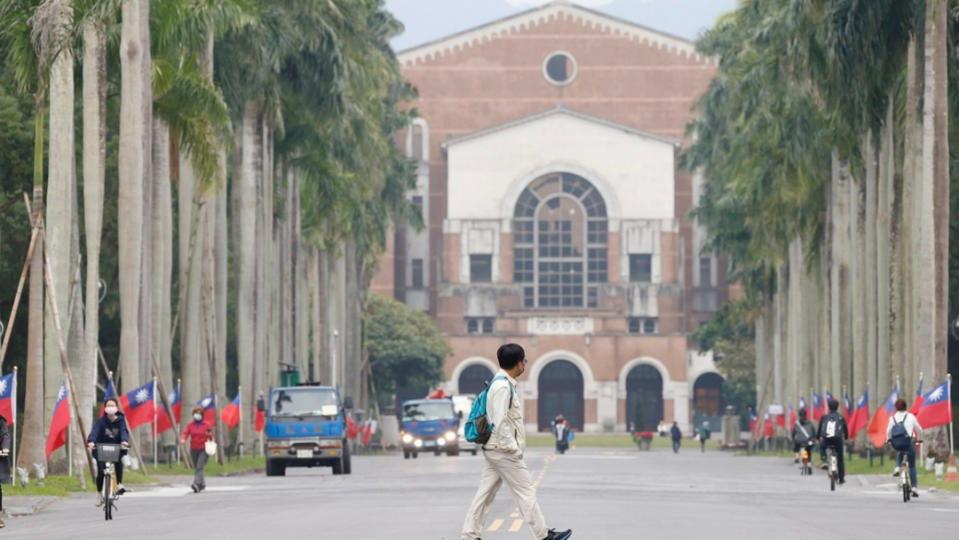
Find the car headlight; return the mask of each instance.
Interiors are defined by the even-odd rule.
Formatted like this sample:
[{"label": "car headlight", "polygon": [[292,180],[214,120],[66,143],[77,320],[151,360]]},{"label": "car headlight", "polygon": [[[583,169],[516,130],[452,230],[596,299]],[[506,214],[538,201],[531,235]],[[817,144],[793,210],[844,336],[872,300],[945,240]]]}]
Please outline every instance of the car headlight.
[{"label": "car headlight", "polygon": [[417,447],[421,447],[423,443],[421,442],[423,441],[418,439],[414,441],[414,446]]},{"label": "car headlight", "polygon": [[446,442],[445,439],[441,438],[440,438],[438,439],[437,440],[437,446],[444,446]]},{"label": "car headlight", "polygon": [[457,434],[456,433],[452,431],[447,431],[444,436],[447,441],[453,441],[457,438]]},{"label": "car headlight", "polygon": [[340,447],[342,442],[338,439],[322,439],[318,442],[320,447]]},{"label": "car headlight", "polygon": [[408,444],[412,443],[413,439],[412,435],[406,433],[402,435],[402,442],[406,444]]}]

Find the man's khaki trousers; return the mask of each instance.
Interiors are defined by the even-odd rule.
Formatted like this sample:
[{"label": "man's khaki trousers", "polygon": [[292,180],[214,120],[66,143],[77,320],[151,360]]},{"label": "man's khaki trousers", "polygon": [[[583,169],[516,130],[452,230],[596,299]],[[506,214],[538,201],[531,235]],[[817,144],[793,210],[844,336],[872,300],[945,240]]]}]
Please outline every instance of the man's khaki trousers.
[{"label": "man's khaki trousers", "polygon": [[467,514],[463,527],[461,540],[473,540],[480,538],[497,492],[504,483],[508,487],[535,539],[540,540],[545,539],[548,533],[544,517],[536,500],[536,493],[529,471],[522,458],[522,454],[518,453],[490,450],[483,450],[486,466],[482,474],[479,487]]}]

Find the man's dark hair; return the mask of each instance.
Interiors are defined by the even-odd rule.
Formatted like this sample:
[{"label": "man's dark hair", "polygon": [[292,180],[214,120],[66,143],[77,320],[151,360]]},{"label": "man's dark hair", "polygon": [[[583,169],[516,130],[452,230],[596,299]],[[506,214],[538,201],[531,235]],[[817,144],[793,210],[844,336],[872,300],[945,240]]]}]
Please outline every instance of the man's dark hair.
[{"label": "man's dark hair", "polygon": [[801,408],[800,410],[799,408],[799,417],[802,421],[803,420],[807,419],[808,415],[808,414],[805,408]]},{"label": "man's dark hair", "polygon": [[907,404],[905,400],[901,398],[900,398],[896,400],[895,405],[895,409],[898,411],[905,411],[907,408]]},{"label": "man's dark hair", "polygon": [[828,407],[830,411],[831,412],[835,412],[838,410],[839,404],[837,400],[835,399],[830,399],[828,403]]},{"label": "man's dark hair", "polygon": [[513,343],[508,343],[498,347],[497,356],[499,366],[505,370],[513,369],[517,365],[525,359],[525,351],[520,345]]}]

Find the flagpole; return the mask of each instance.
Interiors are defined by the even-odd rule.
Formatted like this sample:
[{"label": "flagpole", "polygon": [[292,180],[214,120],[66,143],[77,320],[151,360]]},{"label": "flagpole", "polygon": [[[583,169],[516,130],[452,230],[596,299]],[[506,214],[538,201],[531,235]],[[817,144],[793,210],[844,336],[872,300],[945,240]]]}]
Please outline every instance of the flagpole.
[{"label": "flagpole", "polygon": [[244,425],[243,421],[244,417],[243,412],[242,387],[238,385],[237,393],[240,401],[239,408],[239,421],[238,425],[239,429],[238,436],[238,442],[237,447],[239,451],[237,453],[239,457],[243,457],[244,443],[243,431]]},{"label": "flagpole", "polygon": [[157,379],[154,375],[153,382],[153,393],[154,417],[152,426],[153,444],[153,452],[154,470],[157,470],[157,406],[156,392],[157,390]]},{"label": "flagpole", "polygon": [[14,371],[12,395],[13,426],[11,452],[12,453],[10,466],[11,472],[11,485],[16,485],[16,466],[17,444],[17,389],[17,374],[18,370],[17,366],[12,367]]},{"label": "flagpole", "polygon": [[950,454],[954,454],[954,438],[953,427],[954,421],[952,408],[951,393],[951,389],[952,383],[951,374],[947,374],[947,398],[949,413],[950,422],[949,423],[949,432]]}]

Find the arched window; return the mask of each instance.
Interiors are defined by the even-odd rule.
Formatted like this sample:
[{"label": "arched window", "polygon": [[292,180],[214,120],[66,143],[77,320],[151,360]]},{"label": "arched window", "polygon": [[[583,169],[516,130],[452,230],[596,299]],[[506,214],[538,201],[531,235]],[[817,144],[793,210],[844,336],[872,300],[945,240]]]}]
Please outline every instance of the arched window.
[{"label": "arched window", "polygon": [[478,394],[486,388],[488,382],[492,380],[493,376],[493,372],[486,366],[482,364],[473,364],[462,371],[459,377],[458,388],[460,394]]},{"label": "arched window", "polygon": [[513,233],[514,249],[514,282],[524,284],[524,306],[530,308],[560,309],[582,307],[594,308],[599,306],[598,285],[607,282],[607,214],[603,198],[591,183],[579,176],[568,173],[552,173],[536,179],[521,193],[514,211]]}]

